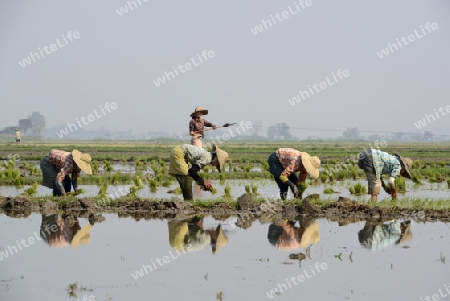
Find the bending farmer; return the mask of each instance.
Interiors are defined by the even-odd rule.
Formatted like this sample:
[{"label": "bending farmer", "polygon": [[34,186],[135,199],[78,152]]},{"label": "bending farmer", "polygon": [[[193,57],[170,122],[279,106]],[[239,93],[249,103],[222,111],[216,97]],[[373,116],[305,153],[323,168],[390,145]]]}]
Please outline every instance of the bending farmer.
[{"label": "bending farmer", "polygon": [[[73,150],[72,152],[66,152],[61,150],[53,149],[41,160],[40,165],[42,172],[43,182],[42,180],[42,185],[53,189],[53,196],[65,196],[67,192],[71,192],[71,187],[72,185],[76,194],[78,186],[77,181],[81,170],[87,174],[92,175],[92,169],[90,165],[91,161],[91,156],[88,154],[84,154],[77,150]],[[69,177],[71,173],[72,178]]]},{"label": "bending farmer", "polygon": [[216,166],[219,172],[222,172],[225,164],[229,157],[228,153],[220,149],[215,145],[214,145],[211,153],[202,148],[184,143],[183,145],[175,147],[171,152],[169,159],[169,171],[168,173],[176,178],[182,190],[184,200],[193,200],[192,184],[192,180],[195,180],[198,185],[202,186],[204,190],[211,191],[212,187],[211,182],[202,179],[198,173],[202,168],[209,164]]},{"label": "bending farmer", "polygon": [[[281,200],[286,200],[288,188],[290,188],[295,197],[301,198],[303,193],[306,188],[305,180],[308,173],[313,178],[319,177],[320,159],[316,156],[310,156],[308,153],[299,151],[291,148],[280,148],[271,154],[268,159],[269,169],[279,187]],[[295,173],[300,170],[299,178]]]},{"label": "bending farmer", "polygon": [[[402,157],[397,154],[391,155],[386,152],[383,152],[377,149],[368,149],[359,156],[358,164],[359,168],[364,170],[368,181],[368,194],[372,194],[372,202],[376,202],[380,190],[380,186],[383,186],[383,188],[387,193],[392,195],[393,200],[397,198],[397,194],[395,184],[395,180],[399,175],[411,179],[411,171],[412,161],[410,158]],[[381,177],[381,176],[385,174],[389,175],[389,187],[387,187]]]}]

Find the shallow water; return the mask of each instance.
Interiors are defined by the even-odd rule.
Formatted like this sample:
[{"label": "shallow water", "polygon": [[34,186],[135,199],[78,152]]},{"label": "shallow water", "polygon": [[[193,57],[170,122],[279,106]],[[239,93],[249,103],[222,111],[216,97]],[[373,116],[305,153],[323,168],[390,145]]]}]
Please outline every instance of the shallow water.
[{"label": "shallow water", "polygon": [[[358,233],[364,226],[364,221],[344,226],[322,219],[317,221],[318,228],[312,231],[304,231],[301,242],[304,246],[282,252],[269,242],[268,235],[270,224],[253,223],[251,227],[245,230],[234,226],[235,217],[225,221],[217,221],[209,217],[204,217],[202,228],[207,231],[221,224],[228,241],[213,254],[211,244],[207,241],[197,251],[176,251],[175,235],[183,223],[170,223],[165,220],[135,220],[131,218],[120,218],[112,214],[105,214],[105,222],[94,224],[76,249],[70,245],[54,248],[42,240],[31,243],[19,250],[18,245],[21,240],[39,236],[42,218],[41,214],[33,214],[25,219],[15,219],[0,215],[0,251],[3,256],[0,262],[0,300],[84,300],[137,300],[270,300],[270,291],[278,287],[282,294],[272,297],[277,300],[296,300],[300,299],[326,300],[418,300],[439,292],[445,293],[445,285],[450,286],[450,272],[448,264],[443,257],[450,256],[450,246],[448,242],[449,226],[441,222],[421,224],[413,222],[410,227],[411,236],[404,236],[405,241],[398,243],[391,241],[381,250],[370,249],[359,242]],[[312,242],[309,257],[302,261],[289,259],[289,253],[306,252],[305,245]],[[73,290],[74,296],[70,297],[67,287],[75,282],[86,290]],[[132,275],[144,265],[149,265],[136,280]],[[89,228],[87,219],[78,219],[80,228]],[[17,251],[5,258],[4,253],[16,246]],[[190,229],[192,237],[203,232]]]},{"label": "shallow water", "polygon": [[[230,185],[232,197],[237,198],[246,192],[245,185],[256,186],[258,194],[267,199],[279,199],[278,192],[278,188],[274,180],[268,179],[261,180],[227,180],[223,182],[216,180],[211,181],[218,192],[214,195],[209,192],[202,191],[194,184],[194,199],[223,199],[225,187]],[[355,200],[366,201],[370,199],[370,195],[363,195],[359,196],[351,195],[348,189],[349,185],[353,185],[360,182],[363,186],[368,184],[365,180],[352,181],[348,180],[329,185],[310,185],[305,192],[305,195],[316,193],[320,194],[322,198],[337,198],[340,196],[348,197]],[[437,200],[442,199],[448,199],[450,195],[449,190],[446,183],[425,183],[419,186],[412,183],[407,183],[406,189],[407,193],[399,193],[399,197],[420,198],[425,198]],[[137,192],[138,196],[144,198],[152,198],[169,199],[173,197],[181,200],[183,196],[167,192],[178,187],[177,181],[172,181],[171,187],[158,187],[157,192],[151,192],[148,186],[146,186]],[[126,195],[130,189],[130,185],[109,185],[107,192],[112,199]],[[23,193],[29,186],[18,189],[13,186],[0,186],[0,195],[7,196],[17,196]],[[78,197],[94,197],[98,195],[99,187],[96,185],[79,185],[85,192]],[[42,186],[38,186],[36,196],[52,196],[52,190]],[[382,190],[379,196],[379,200],[388,199],[391,197]],[[331,187],[337,193],[329,194],[323,193],[325,187]],[[287,197],[292,199],[292,193]]]}]

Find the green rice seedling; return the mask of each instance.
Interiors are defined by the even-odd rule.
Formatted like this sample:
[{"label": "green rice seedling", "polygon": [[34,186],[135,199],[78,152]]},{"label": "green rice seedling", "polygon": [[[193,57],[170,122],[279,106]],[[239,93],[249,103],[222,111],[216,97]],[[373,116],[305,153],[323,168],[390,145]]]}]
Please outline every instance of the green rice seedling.
[{"label": "green rice seedling", "polygon": [[19,177],[14,180],[15,182],[15,187],[18,188],[23,188],[25,183],[25,178],[21,177]]},{"label": "green rice seedling", "polygon": [[35,182],[32,186],[25,190],[25,193],[30,196],[36,194],[37,192],[37,190],[38,184],[36,183]]},{"label": "green rice seedling", "polygon": [[135,168],[136,170],[140,170],[144,169],[144,162],[139,160],[137,160],[135,164]]},{"label": "green rice seedling", "polygon": [[233,172],[239,172],[239,168],[237,167],[233,167]]},{"label": "green rice seedling", "polygon": [[219,176],[219,180],[221,181],[225,181],[226,177],[227,176],[223,173],[220,173]]},{"label": "green rice seedling", "polygon": [[445,168],[446,166],[446,162],[444,161],[440,161],[439,163],[442,168]]},{"label": "green rice seedling", "polygon": [[329,174],[328,177],[329,182],[332,182],[330,183],[334,182],[334,175],[333,174]]},{"label": "green rice seedling", "polygon": [[447,179],[447,183],[449,190],[450,188],[450,179]]},{"label": "green rice seedling", "polygon": [[152,180],[148,183],[150,184],[148,185],[152,193],[155,193],[157,190],[158,185],[156,180]]},{"label": "green rice seedling", "polygon": [[349,190],[351,194],[360,195],[364,194],[368,191],[367,190],[366,186],[365,186],[360,183],[357,183],[352,186],[349,187]]},{"label": "green rice seedling", "polygon": [[105,161],[105,169],[107,173],[108,171],[108,173],[112,171],[113,171],[113,167],[111,165],[110,161],[106,160]]},{"label": "green rice seedling", "polygon": [[139,175],[135,175],[137,176],[133,177],[132,181],[133,179],[133,183],[135,187],[136,186],[139,189],[143,188],[143,183],[141,177]]},{"label": "green rice seedling", "polygon": [[413,175],[412,180],[416,185],[422,185],[422,183],[417,175]]},{"label": "green rice seedling", "polygon": [[333,189],[329,187],[326,188],[325,187],[323,193],[326,194],[331,194],[335,193]]},{"label": "green rice seedling", "polygon": [[162,174],[158,174],[155,178],[157,182],[161,182],[162,180],[163,175]]},{"label": "green rice seedling", "polygon": [[322,183],[325,183],[326,182],[328,177],[326,173],[322,173],[320,176],[320,179]]},{"label": "green rice seedling", "polygon": [[231,187],[227,185],[226,187],[225,185],[224,192],[225,192],[224,197],[231,197]]},{"label": "green rice seedling", "polygon": [[203,169],[205,173],[208,173],[210,170],[209,166],[205,166]]},{"label": "green rice seedling", "polygon": [[256,196],[258,195],[258,190],[257,192],[258,188],[256,185],[253,185],[251,186],[252,190],[252,194]]},{"label": "green rice seedling", "polygon": [[165,181],[163,182],[162,182],[161,186],[166,187],[170,187],[171,183],[171,181]]},{"label": "green rice seedling", "polygon": [[404,178],[402,177],[397,177],[395,180],[395,185],[398,192],[402,192],[402,193],[406,192],[406,183]]},{"label": "green rice seedling", "polygon": [[413,161],[412,167],[413,169],[417,169],[420,168],[421,163],[420,160],[417,160]]},{"label": "green rice seedling", "polygon": [[214,196],[217,192],[217,189],[214,187],[211,188],[211,192]]},{"label": "green rice seedling", "polygon": [[251,186],[249,185],[245,185],[245,189],[246,193],[251,193]]},{"label": "green rice seedling", "polygon": [[99,190],[98,197],[99,197],[103,198],[107,196],[107,194],[108,182],[104,181],[101,185]]},{"label": "green rice seedling", "polygon": [[91,165],[92,169],[92,173],[94,174],[98,174],[99,164],[100,163],[96,160],[93,160]]},{"label": "green rice seedling", "polygon": [[261,163],[261,170],[264,171],[269,171],[269,166],[268,162],[265,161]]}]

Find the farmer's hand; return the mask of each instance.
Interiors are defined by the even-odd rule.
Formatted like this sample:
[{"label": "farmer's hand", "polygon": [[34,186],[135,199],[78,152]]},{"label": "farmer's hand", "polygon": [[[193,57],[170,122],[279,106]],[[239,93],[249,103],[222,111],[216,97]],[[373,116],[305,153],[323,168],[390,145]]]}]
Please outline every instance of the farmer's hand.
[{"label": "farmer's hand", "polygon": [[306,186],[307,187],[305,182],[299,182],[298,187],[297,185],[298,191],[298,192],[295,196],[295,198],[300,198],[301,200],[304,191],[306,190]]},{"label": "farmer's hand", "polygon": [[205,180],[203,184],[205,190],[207,191],[211,191],[212,187],[213,187],[211,182],[207,180]]},{"label": "farmer's hand", "polygon": [[285,184],[289,186],[295,197],[298,193],[298,191],[299,191],[297,186],[292,183],[292,182],[288,180],[288,181],[285,182]]},{"label": "farmer's hand", "polygon": [[395,189],[393,189],[392,192],[391,196],[392,194],[392,200],[396,200],[397,198],[397,193]]},{"label": "farmer's hand", "polygon": [[57,181],[59,180],[55,180],[55,183],[56,189],[60,191],[61,193],[61,195],[66,196],[66,193],[63,185],[62,182]]},{"label": "farmer's hand", "polygon": [[218,126],[216,126],[211,127],[213,128],[214,131],[217,127]]}]

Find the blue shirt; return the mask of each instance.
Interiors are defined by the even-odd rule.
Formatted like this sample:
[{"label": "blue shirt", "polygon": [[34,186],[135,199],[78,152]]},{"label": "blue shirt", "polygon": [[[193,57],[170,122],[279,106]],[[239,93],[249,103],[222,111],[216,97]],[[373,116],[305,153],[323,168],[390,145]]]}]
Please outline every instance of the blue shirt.
[{"label": "blue shirt", "polygon": [[380,178],[382,174],[387,174],[391,177],[397,178],[400,174],[401,166],[400,161],[396,157],[385,152],[383,152],[377,149],[371,149],[373,161],[373,163],[377,178]]}]

